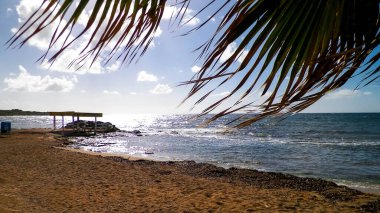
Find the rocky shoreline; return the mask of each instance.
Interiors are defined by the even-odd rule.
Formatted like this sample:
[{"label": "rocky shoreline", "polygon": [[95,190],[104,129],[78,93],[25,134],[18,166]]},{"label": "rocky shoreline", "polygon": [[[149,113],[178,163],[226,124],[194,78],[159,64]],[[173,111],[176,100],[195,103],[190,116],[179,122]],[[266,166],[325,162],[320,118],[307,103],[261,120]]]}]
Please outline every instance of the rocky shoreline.
[{"label": "rocky shoreline", "polygon": [[[170,175],[174,172],[176,172],[196,178],[203,178],[225,182],[234,185],[247,185],[259,188],[276,190],[285,188],[295,190],[309,192],[315,192],[331,202],[350,202],[365,194],[363,192],[343,186],[340,186],[333,182],[315,178],[310,178],[298,177],[293,175],[273,172],[263,172],[251,169],[231,168],[227,169],[206,163],[197,163],[194,161],[154,161],[141,159],[139,160],[131,160],[121,157],[109,156],[105,158],[113,161],[128,164],[134,166],[141,166],[152,171],[160,175]],[[376,212],[380,211],[380,196],[379,199],[369,202],[360,206],[358,210],[362,212]]]},{"label": "rocky shoreline", "polygon": [[[356,196],[365,194],[363,192],[343,186],[340,186],[333,182],[315,178],[308,178],[298,177],[293,175],[273,172],[263,172],[251,169],[231,168],[227,169],[206,163],[197,163],[194,161],[158,161],[142,160],[133,161],[120,157],[109,156],[105,158],[115,161],[135,165],[142,165],[145,167],[151,167],[150,169],[156,170],[157,173],[165,175],[171,174],[171,170],[158,170],[157,171],[157,166],[170,168],[170,167],[174,168],[184,174],[194,177],[201,178],[214,179],[234,184],[246,184],[257,187],[267,189],[273,189],[286,188],[304,191],[311,191],[316,192],[332,202],[341,201],[347,201],[352,199]],[[377,207],[380,211],[380,199]]]}]

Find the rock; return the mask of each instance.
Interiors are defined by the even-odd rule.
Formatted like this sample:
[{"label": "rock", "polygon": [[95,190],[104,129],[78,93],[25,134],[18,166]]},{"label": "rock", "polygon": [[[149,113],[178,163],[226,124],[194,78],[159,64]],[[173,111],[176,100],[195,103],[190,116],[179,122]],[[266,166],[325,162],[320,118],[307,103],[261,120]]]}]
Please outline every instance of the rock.
[{"label": "rock", "polygon": [[141,131],[137,130],[134,130],[131,132],[137,136],[143,136]]},{"label": "rock", "polygon": [[141,134],[141,131],[137,130],[133,130],[132,133],[135,134]]},{"label": "rock", "polygon": [[[78,120],[80,121],[75,121],[67,124],[65,127],[66,128],[79,128],[79,130],[84,129],[89,129],[94,130],[95,128],[95,123],[94,121],[90,121]],[[106,132],[115,132],[120,130],[116,127],[116,126],[109,122],[96,121],[97,130],[99,131]]]}]

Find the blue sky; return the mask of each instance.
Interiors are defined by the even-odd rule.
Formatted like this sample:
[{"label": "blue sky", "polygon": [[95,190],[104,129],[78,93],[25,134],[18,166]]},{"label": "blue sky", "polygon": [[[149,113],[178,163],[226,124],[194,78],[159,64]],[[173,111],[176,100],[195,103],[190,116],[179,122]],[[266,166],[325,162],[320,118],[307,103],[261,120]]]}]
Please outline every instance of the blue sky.
[{"label": "blue sky", "polygon": [[[207,18],[207,13],[196,19],[192,20],[180,29],[172,32],[174,28],[169,26],[169,20],[165,17],[148,51],[137,63],[123,64],[118,60],[104,66],[99,60],[91,67],[76,71],[67,67],[69,62],[74,59],[80,48],[72,47],[53,66],[35,61],[44,53],[52,32],[49,29],[36,37],[20,49],[7,49],[4,45],[0,51],[0,109],[7,109],[18,108],[28,110],[49,111],[68,110],[111,113],[196,113],[206,105],[229,93],[233,89],[231,84],[216,90],[214,94],[207,99],[205,104],[189,112],[193,102],[187,102],[179,108],[178,105],[186,95],[190,88],[185,86],[177,87],[179,83],[190,79],[201,64],[195,60],[199,54],[193,52],[194,48],[206,41],[215,28],[220,17],[210,22],[206,28],[184,37],[179,35],[189,30]],[[304,112],[380,112],[380,102],[379,85],[375,84],[353,91],[360,79],[354,79],[342,88],[330,94]],[[0,5],[0,28],[0,43],[4,44],[11,37],[13,33],[33,11],[33,8],[38,7],[41,1],[21,0],[1,0]],[[190,6],[187,16],[193,15],[200,6],[201,1],[193,1],[197,3]],[[233,44],[226,54],[227,57],[234,49]],[[260,100],[260,96],[252,97]],[[84,24],[87,18],[83,16]]]}]

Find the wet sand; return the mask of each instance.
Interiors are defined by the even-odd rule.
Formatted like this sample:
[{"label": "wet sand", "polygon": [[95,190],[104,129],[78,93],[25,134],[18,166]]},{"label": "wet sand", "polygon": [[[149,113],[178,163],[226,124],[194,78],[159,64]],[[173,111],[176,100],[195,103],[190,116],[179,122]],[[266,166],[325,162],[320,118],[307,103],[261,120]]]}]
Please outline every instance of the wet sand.
[{"label": "wet sand", "polygon": [[91,155],[67,150],[58,147],[64,147],[64,140],[46,130],[18,130],[9,135],[0,135],[0,212],[253,212],[357,212],[370,211],[375,212],[380,210],[380,196],[368,194],[319,179],[303,178],[277,173],[269,173],[243,169],[225,169],[207,164],[196,163],[192,161],[174,162],[158,162],[110,156]]}]

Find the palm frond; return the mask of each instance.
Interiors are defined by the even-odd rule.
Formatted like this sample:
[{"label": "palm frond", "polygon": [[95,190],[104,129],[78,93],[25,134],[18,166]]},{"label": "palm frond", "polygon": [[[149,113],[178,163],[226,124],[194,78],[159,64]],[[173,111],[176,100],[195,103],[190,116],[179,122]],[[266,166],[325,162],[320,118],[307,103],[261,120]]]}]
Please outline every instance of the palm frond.
[{"label": "palm frond", "polygon": [[[44,0],[39,8],[18,30],[7,43],[10,46],[23,46],[31,38],[48,26],[50,26],[55,22],[59,22],[51,39],[49,47],[45,54],[39,60],[44,60],[51,51],[52,46],[57,45],[58,40],[63,39],[64,41],[61,47],[49,57],[49,62],[54,62],[58,56],[86,33],[92,34],[78,57],[74,63],[80,63],[89,59],[96,60],[102,52],[107,52],[108,60],[116,57],[124,61],[128,60],[130,62],[139,57],[144,53],[151,42],[154,34],[158,27],[161,20],[166,2],[165,0],[142,0],[138,1],[124,0],[97,0],[93,3],[88,0],[80,0],[77,6],[74,0]],[[70,36],[74,35],[73,30],[78,24],[78,20],[81,14],[85,13],[86,7],[91,7],[91,13],[85,27],[75,36],[70,41]],[[108,44],[109,46],[111,41],[116,41],[111,51],[104,51]],[[68,22],[62,22],[66,17]]]},{"label": "palm frond", "polygon": [[[226,15],[214,37],[204,44],[202,54],[207,53],[202,68],[193,79],[183,83],[193,85],[191,90],[186,100],[197,94],[210,82],[218,79],[222,82],[217,86],[222,86],[238,76],[242,76],[230,94],[214,103],[204,110],[201,115],[212,113],[218,106],[235,96],[240,96],[235,106],[243,102],[259,88],[263,89],[261,95],[266,95],[272,90],[265,102],[255,108],[259,113],[241,122],[237,127],[243,127],[271,115],[282,113],[292,113],[301,111],[317,101],[326,94],[342,86],[356,73],[361,72],[366,74],[365,84],[371,83],[379,77],[379,70],[378,66],[379,54],[371,57],[369,53],[379,46],[379,4],[378,0],[360,1],[331,0],[311,1],[283,0],[260,0],[256,1],[242,0],[236,2]],[[222,54],[227,50],[228,46],[234,42],[239,44],[234,54],[223,63],[219,63]],[[248,52],[236,69],[231,70],[243,51]],[[235,111],[223,110],[216,117],[221,117]],[[195,103],[201,103],[210,94],[208,93]]]}]

